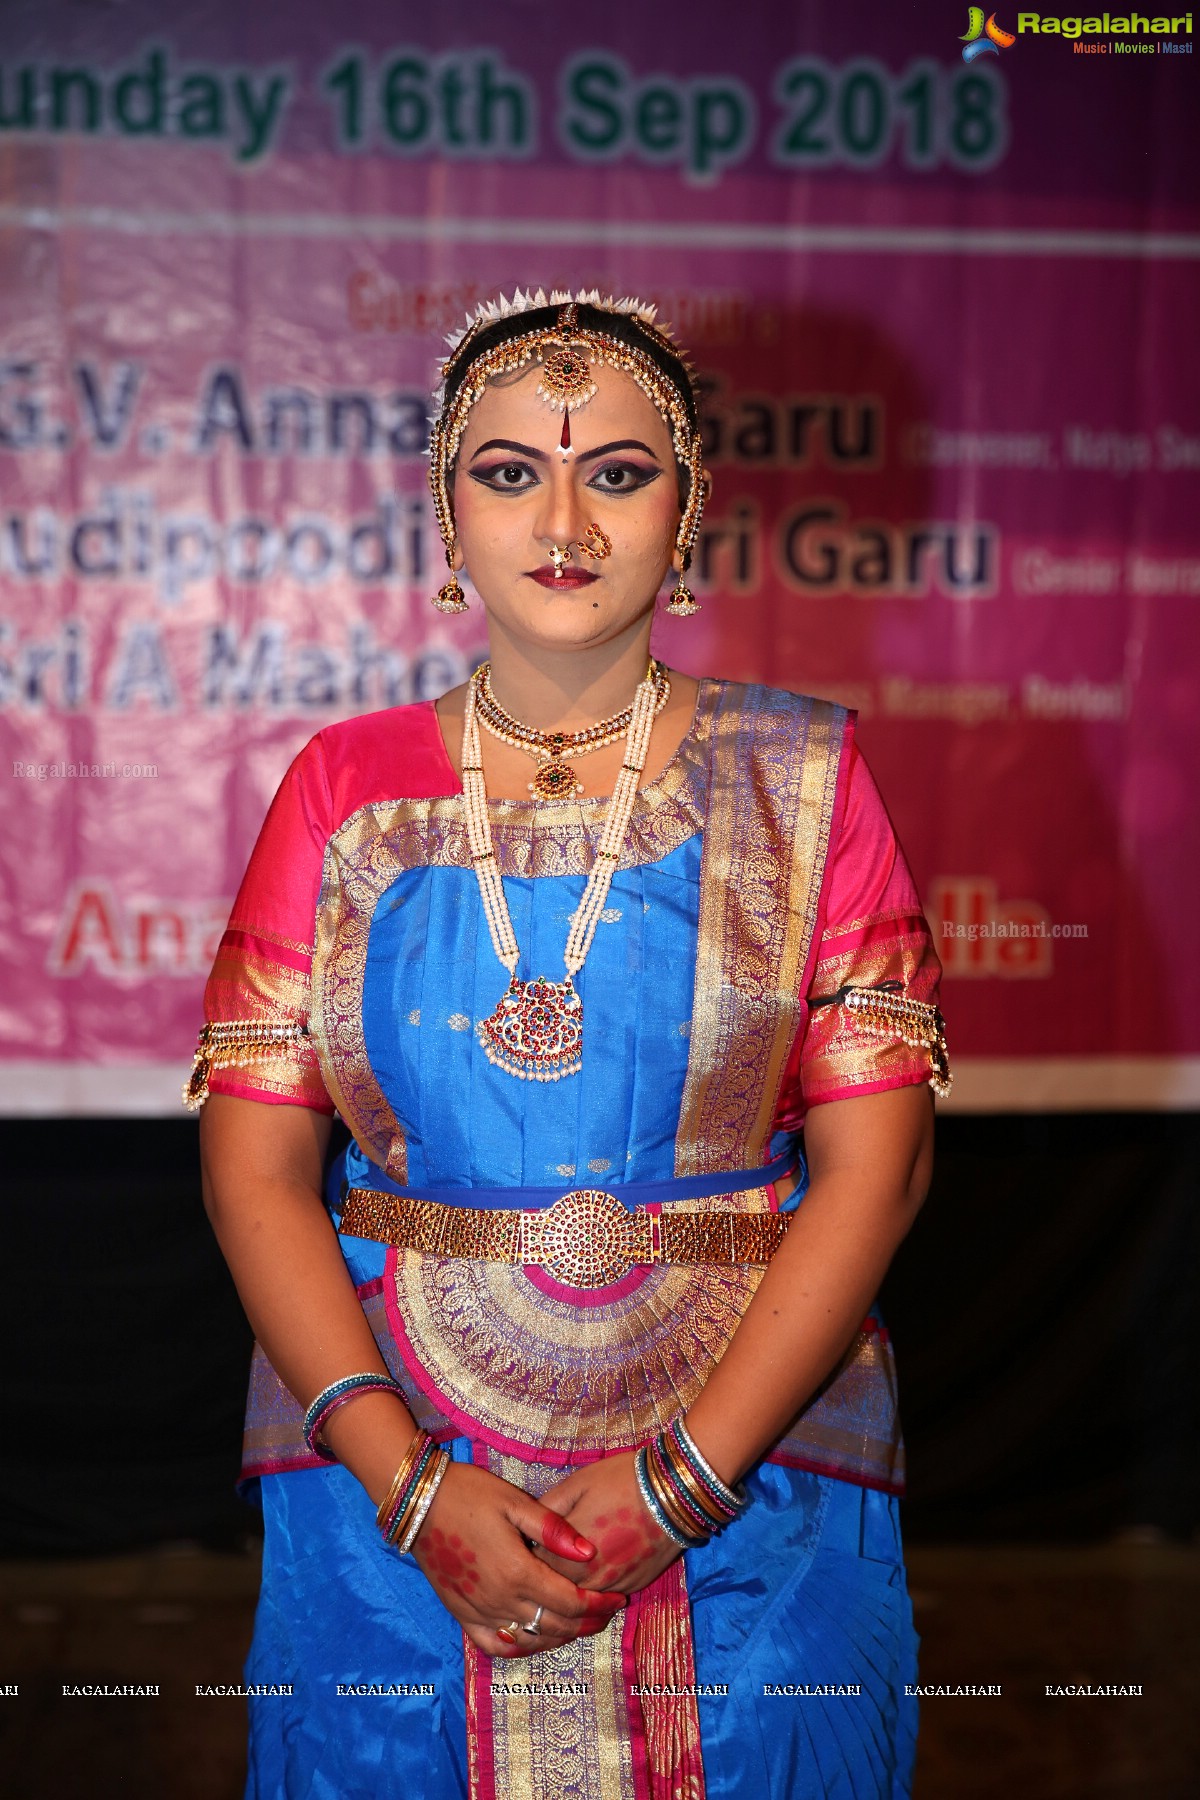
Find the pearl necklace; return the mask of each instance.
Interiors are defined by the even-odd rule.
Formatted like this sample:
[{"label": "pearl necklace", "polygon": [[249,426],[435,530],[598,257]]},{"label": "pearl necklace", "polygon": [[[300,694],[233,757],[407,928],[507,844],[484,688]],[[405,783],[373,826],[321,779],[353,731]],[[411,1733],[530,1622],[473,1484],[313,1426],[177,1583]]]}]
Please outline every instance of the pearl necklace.
[{"label": "pearl necklace", "polygon": [[491,1016],[478,1022],[475,1031],[491,1064],[524,1080],[553,1081],[578,1073],[582,1066],[583,1006],[573,982],[586,961],[621,852],[646,761],[660,693],[651,674],[640,682],[630,710],[624,761],[614,786],[597,853],[580,904],[571,920],[564,955],[566,979],[557,983],[541,976],[525,983],[516,976],[520,953],[496,860],[488,813],[477,714],[481,670],[476,672],[467,687],[462,750],[464,805],[469,850],[495,955],[510,974],[509,986]]},{"label": "pearl necklace", "polygon": [[[526,724],[506,711],[495,697],[490,685],[490,663],[483,663],[477,673],[476,713],[478,721],[491,736],[537,759],[537,769],[527,788],[537,801],[552,801],[584,793],[571,759],[608,747],[627,735],[632,715],[632,705],[590,726],[571,732],[547,732]],[[654,683],[656,694],[654,710],[656,717],[669,701],[671,689],[665,666],[652,659],[649,664],[646,679]]]}]

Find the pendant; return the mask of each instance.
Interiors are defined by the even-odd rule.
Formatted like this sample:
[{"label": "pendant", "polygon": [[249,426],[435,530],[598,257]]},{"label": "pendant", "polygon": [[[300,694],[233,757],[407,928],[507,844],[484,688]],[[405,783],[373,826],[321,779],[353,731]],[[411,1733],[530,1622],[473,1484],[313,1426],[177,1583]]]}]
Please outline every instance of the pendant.
[{"label": "pendant", "polygon": [[575,772],[574,765],[553,748],[547,755],[540,759],[532,780],[526,785],[537,801],[548,801],[567,799],[583,793],[584,789]]},{"label": "pendant", "polygon": [[582,1065],[582,1003],[569,976],[559,983],[540,976],[526,983],[514,976],[492,1015],[476,1024],[477,1035],[491,1064],[523,1080],[554,1081],[579,1073]]}]

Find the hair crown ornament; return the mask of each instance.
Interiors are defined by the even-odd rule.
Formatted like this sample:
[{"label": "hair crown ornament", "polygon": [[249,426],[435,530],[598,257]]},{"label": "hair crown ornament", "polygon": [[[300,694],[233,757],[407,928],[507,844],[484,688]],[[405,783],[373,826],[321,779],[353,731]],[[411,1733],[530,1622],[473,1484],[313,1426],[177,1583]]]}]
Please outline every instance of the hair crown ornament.
[{"label": "hair crown ornament", "polygon": [[[653,403],[671,432],[675,456],[686,484],[686,497],[675,543],[683,574],[690,564],[706,496],[696,381],[692,367],[665,327],[656,324],[655,307],[635,299],[602,298],[597,290],[570,293],[537,289],[482,304],[448,340],[449,352],[442,364],[431,423],[429,478],[437,521],[449,564],[456,541],[450,486],[454,464],[470,412],[492,379],[536,364],[540,367],[537,395],[564,418],[559,448],[571,455],[570,417],[596,395],[595,368],[608,365],[629,375]],[[684,613],[698,610],[681,576],[670,611]],[[448,583],[434,603],[446,610],[460,610]]]}]

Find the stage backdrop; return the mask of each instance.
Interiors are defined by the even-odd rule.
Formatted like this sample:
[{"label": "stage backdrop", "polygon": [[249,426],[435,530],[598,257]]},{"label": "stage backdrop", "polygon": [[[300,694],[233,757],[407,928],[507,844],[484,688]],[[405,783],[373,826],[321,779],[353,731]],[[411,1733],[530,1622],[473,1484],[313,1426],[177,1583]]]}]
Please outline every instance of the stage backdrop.
[{"label": "stage backdrop", "polygon": [[0,50],[0,725],[4,800],[0,1103],[8,1113],[171,1110],[190,1063],[204,976],[264,809],[292,754],[327,720],[435,695],[464,676],[484,644],[479,611],[449,623],[427,604],[443,575],[425,487],[426,401],[440,339],[483,295],[539,284],[653,297],[693,349],[705,380],[714,495],[699,556],[700,618],[661,627],[656,647],[682,667],[812,690],[853,703],[939,938],[959,1104],[971,1107],[1178,1106],[1200,1102],[1200,939],[1195,928],[1200,469],[1198,101],[1192,15],[992,16],[959,4],[663,4],[594,11],[528,3],[264,7],[7,1]]}]

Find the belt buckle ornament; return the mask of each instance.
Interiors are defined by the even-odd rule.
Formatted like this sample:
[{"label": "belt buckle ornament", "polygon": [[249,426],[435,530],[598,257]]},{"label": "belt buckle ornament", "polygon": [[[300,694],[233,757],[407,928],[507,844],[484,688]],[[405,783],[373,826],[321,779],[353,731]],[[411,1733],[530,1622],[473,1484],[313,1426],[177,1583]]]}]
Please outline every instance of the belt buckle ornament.
[{"label": "belt buckle ornament", "polygon": [[520,1262],[539,1265],[565,1285],[583,1289],[604,1287],[618,1281],[635,1266],[651,1264],[658,1259],[651,1215],[630,1212],[613,1195],[601,1190],[585,1189],[568,1192],[543,1212],[522,1212],[519,1255]]}]

